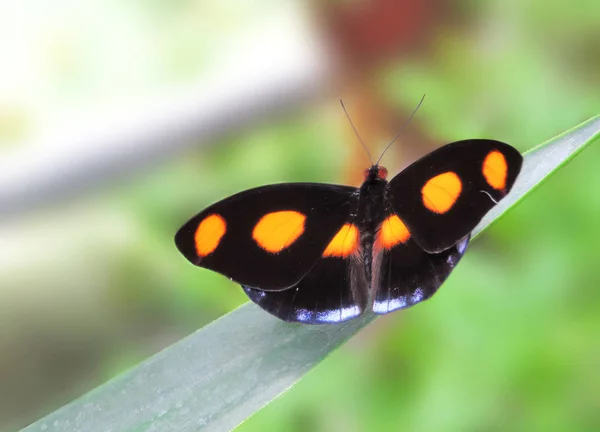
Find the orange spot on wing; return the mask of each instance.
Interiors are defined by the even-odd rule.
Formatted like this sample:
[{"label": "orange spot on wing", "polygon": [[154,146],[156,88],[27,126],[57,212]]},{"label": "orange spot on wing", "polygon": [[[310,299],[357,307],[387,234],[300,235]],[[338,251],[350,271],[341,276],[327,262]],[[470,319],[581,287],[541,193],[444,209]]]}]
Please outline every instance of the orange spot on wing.
[{"label": "orange spot on wing", "polygon": [[261,248],[271,253],[278,253],[295,242],[304,232],[306,216],[296,211],[279,211],[266,214],[259,221],[254,228],[252,233],[252,237]]},{"label": "orange spot on wing", "polygon": [[505,190],[508,168],[506,160],[503,154],[496,150],[490,151],[484,160],[482,167],[482,172],[488,184],[493,188],[497,190]]},{"label": "orange spot on wing", "polygon": [[338,232],[331,241],[323,253],[323,257],[347,257],[354,253],[358,250],[359,242],[359,232],[357,227],[352,224],[345,224]]},{"label": "orange spot on wing", "polygon": [[447,212],[454,205],[462,190],[462,184],[460,179],[456,173],[452,172],[447,172],[437,175],[426,182],[421,191],[424,206],[434,213],[442,214]]},{"label": "orange spot on wing", "polygon": [[410,237],[410,233],[408,229],[401,219],[396,215],[392,215],[384,220],[378,233],[376,239],[376,248],[390,249],[400,243],[405,243]]},{"label": "orange spot on wing", "polygon": [[212,214],[203,219],[200,223],[195,233],[195,245],[197,254],[201,257],[205,257],[214,251],[218,246],[222,238],[226,231],[226,223],[223,217],[217,214]]}]

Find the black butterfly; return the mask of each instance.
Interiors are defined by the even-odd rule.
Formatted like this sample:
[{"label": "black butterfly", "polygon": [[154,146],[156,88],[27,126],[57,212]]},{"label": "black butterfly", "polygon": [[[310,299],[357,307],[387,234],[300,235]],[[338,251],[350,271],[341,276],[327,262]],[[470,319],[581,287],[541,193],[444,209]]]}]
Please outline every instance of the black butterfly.
[{"label": "black butterfly", "polygon": [[183,225],[174,238],[178,249],[191,263],[220,273],[241,285],[250,299],[268,312],[286,321],[315,324],[341,322],[357,316],[370,308],[379,315],[413,305],[429,298],[435,293],[465,253],[472,230],[488,211],[510,191],[521,168],[523,158],[516,149],[502,142],[483,139],[472,139],[452,143],[437,149],[414,163],[387,182],[387,169],[374,163],[365,173],[365,182],[359,187],[311,183],[287,183],[264,186],[242,192],[211,205]]}]

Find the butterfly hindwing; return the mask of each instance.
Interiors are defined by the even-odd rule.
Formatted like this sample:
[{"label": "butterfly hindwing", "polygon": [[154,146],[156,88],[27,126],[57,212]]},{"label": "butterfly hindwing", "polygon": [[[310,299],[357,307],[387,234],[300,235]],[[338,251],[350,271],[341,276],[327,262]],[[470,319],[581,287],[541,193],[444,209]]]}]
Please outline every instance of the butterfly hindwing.
[{"label": "butterfly hindwing", "polygon": [[331,323],[345,321],[361,314],[365,310],[367,299],[368,285],[363,267],[355,255],[350,257],[325,257],[318,261],[305,277],[292,287],[282,291],[268,292],[244,286],[244,290],[250,299],[271,314],[285,321],[312,324]]},{"label": "butterfly hindwing", "polygon": [[330,242],[348,220],[351,212],[355,212],[358,204],[357,189],[352,187],[306,183],[287,183],[266,186],[244,191],[212,205],[188,221],[176,234],[175,241],[180,252],[193,264],[218,272],[238,283],[267,291],[283,290],[295,285],[304,277],[320,258]]},{"label": "butterfly hindwing", "polygon": [[387,200],[409,229],[414,240],[422,249],[430,253],[437,253],[448,249],[470,233],[489,210],[511,190],[522,164],[522,157],[516,149],[499,141],[479,139],[471,139],[452,143],[438,149],[418,160],[392,179],[387,187]]},{"label": "butterfly hindwing", "polygon": [[372,288],[374,292],[373,311],[378,314],[385,314],[398,309],[406,308],[429,298],[435,293],[458,263],[465,252],[470,238],[467,236],[455,245],[446,250],[436,254],[431,254],[422,250],[411,238],[404,243],[399,243],[388,249],[376,250],[373,259],[373,267]]}]

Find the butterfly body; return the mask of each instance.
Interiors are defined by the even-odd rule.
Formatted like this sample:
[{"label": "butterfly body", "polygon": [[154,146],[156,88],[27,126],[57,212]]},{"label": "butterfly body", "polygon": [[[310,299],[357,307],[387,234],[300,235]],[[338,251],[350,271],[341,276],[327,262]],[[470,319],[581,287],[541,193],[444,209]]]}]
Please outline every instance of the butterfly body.
[{"label": "butterfly body", "polygon": [[385,214],[385,193],[388,182],[383,174],[387,175],[387,170],[383,171],[379,165],[373,165],[365,174],[365,180],[359,190],[359,202],[357,215],[355,220],[359,228],[361,241],[360,258],[364,265],[366,276],[370,281],[372,273],[372,256],[375,237],[378,227],[382,224]]},{"label": "butterfly body", "polygon": [[449,144],[420,159],[388,182],[386,169],[376,164],[365,171],[365,180],[360,188],[312,183],[288,183],[265,186],[242,192],[212,205],[188,221],[175,236],[176,245],[185,257],[194,264],[219,272],[241,285],[250,299],[271,314],[285,321],[313,324],[342,322],[370,310],[382,314],[411,306],[433,296],[466,251],[472,229],[493,206],[508,193],[521,167],[522,157],[514,148],[494,140],[468,140]]}]

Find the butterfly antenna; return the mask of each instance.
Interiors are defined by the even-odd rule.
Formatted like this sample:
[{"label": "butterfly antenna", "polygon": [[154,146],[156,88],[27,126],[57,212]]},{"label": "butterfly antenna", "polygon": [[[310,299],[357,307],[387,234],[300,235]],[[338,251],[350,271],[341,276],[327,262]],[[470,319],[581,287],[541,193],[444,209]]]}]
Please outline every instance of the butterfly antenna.
[{"label": "butterfly antenna", "polygon": [[369,150],[358,133],[358,132],[351,119],[342,100],[340,98],[340,103],[349,122],[355,134],[365,150],[368,155],[371,165],[373,165],[372,161],[372,157],[370,152]]},{"label": "butterfly antenna", "polygon": [[397,140],[406,127],[410,122],[417,111],[422,104],[424,100],[426,95],[424,94],[421,99],[420,101],[407,120],[396,135],[383,151],[381,155],[377,161],[376,165],[378,165],[382,158],[395,141]]}]

